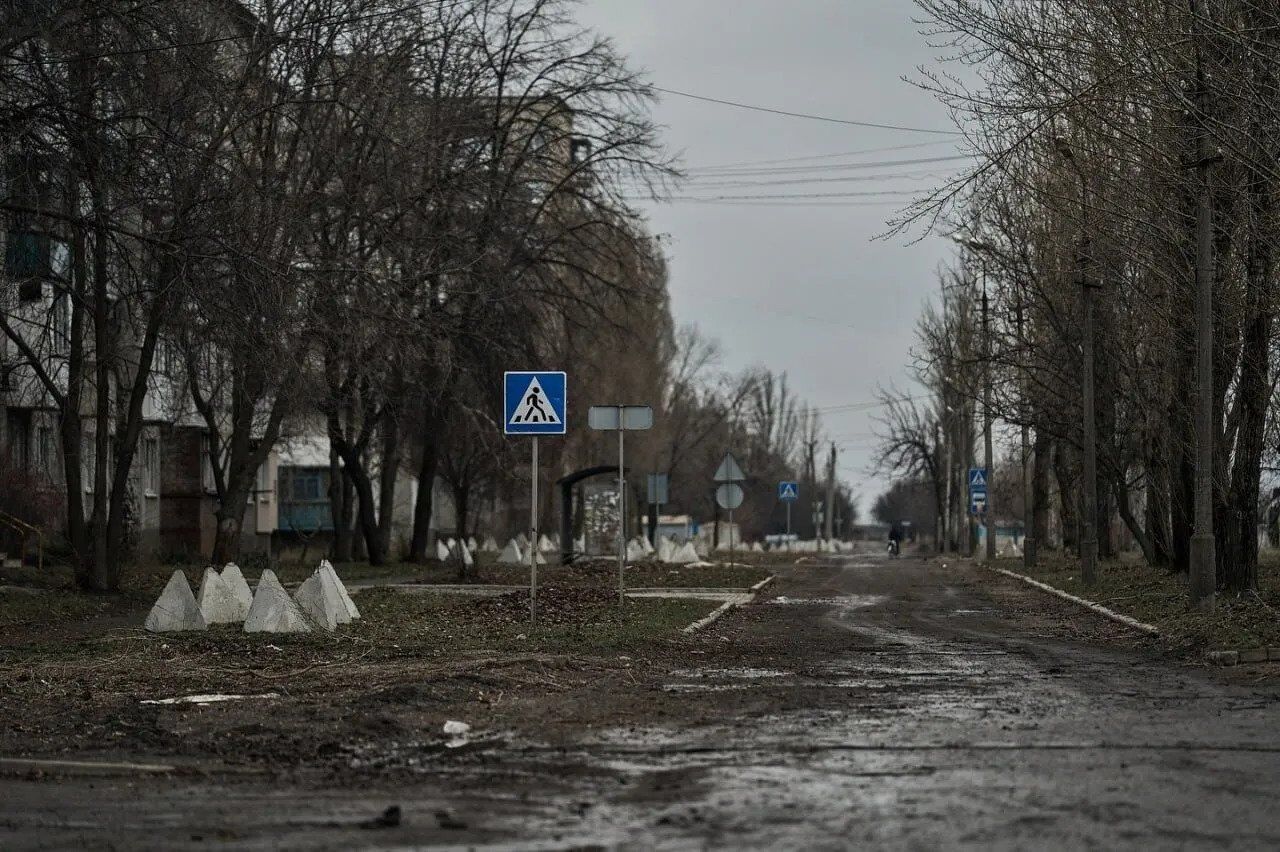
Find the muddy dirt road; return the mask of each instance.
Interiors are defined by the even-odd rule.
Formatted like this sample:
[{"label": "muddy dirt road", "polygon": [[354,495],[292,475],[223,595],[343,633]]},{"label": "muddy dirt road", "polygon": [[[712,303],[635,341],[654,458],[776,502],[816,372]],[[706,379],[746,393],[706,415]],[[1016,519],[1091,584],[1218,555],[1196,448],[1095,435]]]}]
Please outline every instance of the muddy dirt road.
[{"label": "muddy dirt road", "polygon": [[[682,644],[677,664],[628,668],[571,692],[550,692],[514,704],[496,727],[458,749],[398,735],[369,740],[332,762],[264,780],[212,772],[165,778],[0,778],[0,848],[155,848],[404,847],[439,844],[463,847],[868,848],[1280,848],[1280,691],[1274,671],[1228,675],[1166,660],[1118,628],[973,568],[850,558],[784,570],[769,596]],[[390,805],[400,806],[400,818],[375,819]]]}]

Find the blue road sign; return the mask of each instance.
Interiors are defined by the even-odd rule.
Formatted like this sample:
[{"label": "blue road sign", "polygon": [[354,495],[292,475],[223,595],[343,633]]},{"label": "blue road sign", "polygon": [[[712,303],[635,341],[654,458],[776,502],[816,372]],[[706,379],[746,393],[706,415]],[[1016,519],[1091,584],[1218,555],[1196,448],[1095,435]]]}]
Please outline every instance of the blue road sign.
[{"label": "blue road sign", "polygon": [[980,490],[985,491],[987,487],[988,480],[986,468],[971,468],[969,471],[969,487],[970,491]]},{"label": "blue road sign", "polygon": [[567,389],[566,373],[555,371],[540,372],[526,371],[504,372],[504,433],[511,435],[562,435],[566,433],[567,415],[566,401]]},{"label": "blue road sign", "polygon": [[971,515],[982,515],[986,513],[988,500],[986,489],[971,491],[969,510]]},{"label": "blue road sign", "polygon": [[795,502],[798,498],[798,483],[791,481],[780,481],[778,484],[778,500],[785,502]]}]

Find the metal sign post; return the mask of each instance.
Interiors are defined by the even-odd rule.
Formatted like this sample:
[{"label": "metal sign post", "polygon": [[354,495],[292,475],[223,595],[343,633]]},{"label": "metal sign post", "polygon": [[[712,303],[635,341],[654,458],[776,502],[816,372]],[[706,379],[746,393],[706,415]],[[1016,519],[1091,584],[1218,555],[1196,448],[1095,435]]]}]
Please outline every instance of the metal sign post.
[{"label": "metal sign post", "polygon": [[531,482],[531,531],[529,561],[530,569],[530,622],[536,624],[537,575],[537,558],[539,537],[538,520],[538,469],[539,465],[538,450],[538,438],[536,434],[532,438]]},{"label": "metal sign post", "polygon": [[969,491],[969,507],[970,515],[978,519],[983,527],[989,543],[987,552],[990,552],[991,543],[994,539],[994,533],[988,521],[987,516],[989,509],[988,484],[988,473],[986,468],[970,468],[968,477]]},{"label": "metal sign post", "polygon": [[793,503],[797,501],[799,492],[798,483],[794,481],[779,481],[778,486],[778,499],[784,503],[786,510],[786,532],[787,550],[791,551],[791,508]]},{"label": "metal sign post", "polygon": [[733,510],[743,504],[744,494],[742,487],[736,483],[726,483],[717,487],[716,498],[718,505],[728,510],[729,523],[730,565],[733,561],[735,552],[733,517]]},{"label": "metal sign post", "polygon": [[625,608],[626,517],[624,435],[625,431],[639,431],[651,429],[653,422],[653,409],[649,406],[591,406],[588,413],[588,424],[594,430],[616,430],[618,434],[618,506],[619,518],[618,541],[618,574],[619,606]]},{"label": "metal sign post", "polygon": [[733,517],[732,510],[741,505],[744,495],[742,488],[737,483],[745,481],[746,477],[736,459],[731,452],[727,451],[714,475],[715,482],[723,483],[717,488],[716,497],[718,504],[729,511],[730,564],[732,564],[735,552]]},{"label": "metal sign post", "polygon": [[537,568],[539,531],[538,494],[539,459],[538,435],[565,435],[567,430],[567,386],[566,373],[559,371],[509,371],[504,374],[504,435],[527,435],[532,437],[531,458],[531,500],[529,561],[530,573],[530,621],[536,624],[537,606]]},{"label": "metal sign post", "polygon": [[653,527],[648,531],[653,535],[647,536],[650,544],[656,547],[657,525],[661,510],[661,506],[668,503],[669,487],[669,479],[668,474],[662,473],[648,474],[647,483],[647,496],[648,502],[651,507],[651,515],[650,522]]}]

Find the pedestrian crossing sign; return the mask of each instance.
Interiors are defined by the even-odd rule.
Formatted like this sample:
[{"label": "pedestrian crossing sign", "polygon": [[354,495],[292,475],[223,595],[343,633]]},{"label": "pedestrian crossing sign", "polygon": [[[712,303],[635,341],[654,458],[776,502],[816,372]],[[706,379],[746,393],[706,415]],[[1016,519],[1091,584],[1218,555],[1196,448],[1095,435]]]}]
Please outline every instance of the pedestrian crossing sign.
[{"label": "pedestrian crossing sign", "polygon": [[969,487],[971,491],[980,490],[986,490],[987,486],[987,472],[985,468],[969,468]]},{"label": "pedestrian crossing sign", "polygon": [[528,371],[509,371],[504,374],[504,433],[511,435],[562,435],[566,433],[567,410],[566,405],[566,373],[557,371],[532,372]]},{"label": "pedestrian crossing sign", "polygon": [[778,483],[778,499],[785,502],[795,502],[798,498],[798,483],[791,481],[782,481]]}]

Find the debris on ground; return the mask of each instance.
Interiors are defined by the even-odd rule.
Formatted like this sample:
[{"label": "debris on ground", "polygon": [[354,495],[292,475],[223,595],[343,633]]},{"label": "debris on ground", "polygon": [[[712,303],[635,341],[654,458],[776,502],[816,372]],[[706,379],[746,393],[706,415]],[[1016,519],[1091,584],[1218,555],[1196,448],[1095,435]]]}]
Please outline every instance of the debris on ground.
[{"label": "debris on ground", "polygon": [[[537,598],[537,619],[540,624],[571,624],[598,618],[601,610],[610,607],[617,607],[618,596],[616,590],[600,588],[548,586],[539,588]],[[489,618],[508,622],[529,620],[530,597],[528,592],[522,590],[492,597],[476,599],[473,603],[475,608]]]},{"label": "debris on ground", "polygon": [[381,815],[358,823],[359,827],[363,829],[377,829],[392,828],[400,826],[402,822],[402,808],[398,805],[393,805],[386,808]]}]

